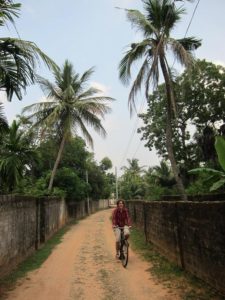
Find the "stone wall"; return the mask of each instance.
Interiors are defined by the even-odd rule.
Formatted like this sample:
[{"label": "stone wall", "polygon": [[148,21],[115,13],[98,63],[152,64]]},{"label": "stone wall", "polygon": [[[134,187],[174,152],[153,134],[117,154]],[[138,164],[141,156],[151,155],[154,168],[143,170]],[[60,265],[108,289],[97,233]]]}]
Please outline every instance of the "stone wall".
[{"label": "stone wall", "polygon": [[[88,205],[87,201],[83,201],[77,202],[73,201],[69,201],[68,204],[68,213],[70,218],[80,219],[88,215]],[[89,203],[89,209],[91,214],[101,209],[105,209],[109,207],[109,200],[101,199],[102,200],[94,201],[90,200]]]},{"label": "stone wall", "polygon": [[67,211],[65,202],[63,199],[49,198],[36,198],[21,196],[14,196],[9,195],[5,196],[0,196],[0,275],[6,273],[17,264],[29,255],[33,251],[38,248],[40,244],[44,242],[48,239],[60,228],[67,222]]},{"label": "stone wall", "polygon": [[21,260],[21,257],[24,257],[30,253],[35,249],[36,237],[36,200],[33,198],[18,197],[8,196],[0,196],[0,273],[7,271],[5,266],[9,267],[12,266]]},{"label": "stone wall", "polygon": [[216,201],[212,202],[206,201],[197,202],[186,201],[188,202],[178,201],[154,201],[152,202],[128,201],[127,205],[134,223],[145,232],[146,240],[153,243],[163,255],[197,277],[205,281],[224,294],[225,294],[225,274],[224,270],[225,266],[225,201]]},{"label": "stone wall", "polygon": [[[40,198],[6,195],[8,196],[0,196],[0,276],[1,276],[7,273],[15,266],[22,261],[43,243],[68,222],[70,218],[79,219],[84,218],[88,214],[86,201],[78,202],[67,204],[64,199],[52,198]],[[90,201],[90,213],[93,213],[100,209],[107,208],[108,206],[108,200],[102,200],[98,201]]]}]

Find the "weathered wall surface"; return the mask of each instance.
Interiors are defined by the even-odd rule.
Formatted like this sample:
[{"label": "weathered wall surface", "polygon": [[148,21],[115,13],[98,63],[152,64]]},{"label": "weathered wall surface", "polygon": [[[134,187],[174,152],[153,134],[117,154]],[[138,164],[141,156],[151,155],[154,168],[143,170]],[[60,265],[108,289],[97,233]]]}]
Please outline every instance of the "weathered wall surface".
[{"label": "weathered wall surface", "polygon": [[[50,198],[36,198],[21,196],[9,196],[0,196],[0,276],[8,272],[16,265],[23,260],[30,254],[38,248],[40,244],[46,241],[72,218],[79,219],[88,215],[87,205],[87,201],[72,203],[68,205],[64,199]],[[100,209],[107,208],[108,206],[108,200],[102,200],[98,201],[90,201],[90,213],[93,213]]]},{"label": "weathered wall surface", "polygon": [[23,259],[38,247],[40,243],[44,242],[54,233],[66,223],[67,219],[67,211],[65,202],[63,199],[49,198],[36,198],[21,196],[10,196],[0,196],[0,274],[6,272]]},{"label": "weathered wall surface", "polygon": [[35,246],[36,236],[36,200],[33,198],[18,197],[6,196],[1,196],[0,199],[0,269],[3,273],[5,270],[4,266],[12,265],[20,261],[20,258],[25,256],[34,250]]},{"label": "weathered wall surface", "polygon": [[128,207],[134,223],[145,232],[146,240],[153,243],[163,255],[183,268],[191,273],[207,282],[220,291],[225,294],[225,201],[216,201],[212,202],[204,201],[199,202],[167,201],[142,202],[136,201],[128,201]]}]

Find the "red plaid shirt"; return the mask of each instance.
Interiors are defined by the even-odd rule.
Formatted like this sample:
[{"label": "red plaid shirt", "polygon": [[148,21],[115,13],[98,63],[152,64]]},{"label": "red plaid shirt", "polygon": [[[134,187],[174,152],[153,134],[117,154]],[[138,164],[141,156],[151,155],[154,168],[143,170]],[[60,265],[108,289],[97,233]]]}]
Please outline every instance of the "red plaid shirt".
[{"label": "red plaid shirt", "polygon": [[115,208],[115,209],[112,214],[112,222],[113,226],[115,226],[124,227],[125,225],[130,226],[131,226],[131,221],[128,212],[129,211],[125,208],[124,207],[121,211],[119,208]]}]

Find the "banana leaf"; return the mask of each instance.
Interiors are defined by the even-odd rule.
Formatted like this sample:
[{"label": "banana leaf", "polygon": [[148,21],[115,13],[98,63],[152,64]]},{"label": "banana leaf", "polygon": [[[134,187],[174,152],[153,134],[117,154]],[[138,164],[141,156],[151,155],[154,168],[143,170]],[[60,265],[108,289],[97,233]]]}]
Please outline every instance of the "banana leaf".
[{"label": "banana leaf", "polygon": [[220,137],[216,137],[215,146],[218,157],[219,162],[223,170],[225,171],[225,139],[223,137],[219,136]]}]

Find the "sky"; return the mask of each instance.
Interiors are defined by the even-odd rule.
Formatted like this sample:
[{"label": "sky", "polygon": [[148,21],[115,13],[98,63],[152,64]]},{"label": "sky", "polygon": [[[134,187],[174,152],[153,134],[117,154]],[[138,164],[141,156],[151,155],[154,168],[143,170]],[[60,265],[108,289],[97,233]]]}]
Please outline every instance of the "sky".
[{"label": "sky", "polygon": [[[155,150],[150,151],[144,147],[144,142],[140,141],[141,135],[136,132],[141,123],[135,114],[131,117],[128,108],[127,101],[130,87],[123,86],[118,77],[118,65],[128,46],[132,42],[140,41],[143,37],[127,22],[125,11],[115,7],[143,10],[142,1],[138,0],[45,0],[26,0],[20,1],[22,5],[20,16],[16,21],[16,30],[10,25],[6,28],[1,28],[0,37],[12,36],[27,40],[33,41],[61,67],[66,59],[73,63],[75,69],[80,75],[94,65],[95,71],[89,83],[100,88],[106,95],[117,99],[111,104],[112,112],[106,116],[103,125],[107,132],[106,140],[90,130],[94,140],[94,147],[95,159],[99,162],[106,156],[112,160],[113,168],[117,168],[118,174],[121,174],[121,167],[127,164],[127,159],[138,158],[140,166],[151,166],[159,164],[160,160]],[[195,53],[195,57],[225,65],[225,20],[224,16],[225,6],[225,0],[201,0],[191,23],[187,36],[194,36],[202,39],[202,45]],[[30,86],[22,101],[14,98],[11,103],[5,101],[1,94],[0,98],[4,103],[6,116],[11,123],[16,115],[21,113],[21,109],[25,106],[38,101],[43,98],[43,93],[38,86]],[[177,38],[183,38],[186,32],[197,1],[185,3],[186,13],[174,31],[173,36]],[[146,105],[143,91],[137,98],[137,104],[138,112],[145,112]],[[52,74],[42,66],[37,72],[42,76],[53,80]],[[133,71],[133,80],[138,69],[138,64]]]}]

